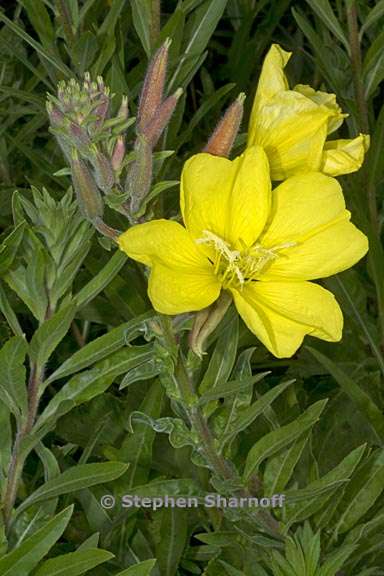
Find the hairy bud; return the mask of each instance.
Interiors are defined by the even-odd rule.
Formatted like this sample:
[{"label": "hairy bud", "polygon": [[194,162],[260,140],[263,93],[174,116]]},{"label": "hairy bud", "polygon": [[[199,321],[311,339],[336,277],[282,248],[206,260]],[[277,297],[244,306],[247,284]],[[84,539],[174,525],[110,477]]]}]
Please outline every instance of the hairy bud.
[{"label": "hairy bud", "polygon": [[150,123],[145,126],[142,132],[144,136],[153,148],[158,141],[164,129],[168,124],[177,104],[178,101],[182,93],[182,89],[180,87],[174,94],[170,96],[159,106]]},{"label": "hairy bud", "polygon": [[78,157],[77,150],[72,151],[71,167],[73,184],[81,212],[83,213],[84,217],[92,222],[97,218],[102,218],[104,206],[101,195],[98,189],[94,179],[86,163]]},{"label": "hairy bud", "polygon": [[137,118],[137,128],[140,133],[144,128],[152,119],[162,101],[164,89],[168,59],[168,52],[170,44],[170,39],[167,39],[161,47],[157,51],[151,61],[148,68],[141,93]]},{"label": "hairy bud", "polygon": [[243,105],[245,98],[245,94],[241,93],[238,97],[227,110],[219,123],[213,133],[203,151],[217,156],[228,157],[240,127],[241,122],[243,115]]},{"label": "hairy bud", "polygon": [[152,150],[151,146],[144,137],[140,136],[137,139],[135,146],[136,159],[133,163],[131,168],[128,173],[126,183],[126,190],[130,196],[129,206],[125,206],[129,211],[131,215],[136,215],[139,211],[143,200],[148,193],[150,189],[152,178]]},{"label": "hairy bud", "polygon": [[124,138],[121,134],[117,139],[115,145],[112,156],[111,161],[112,167],[115,172],[119,172],[125,155],[125,147]]}]

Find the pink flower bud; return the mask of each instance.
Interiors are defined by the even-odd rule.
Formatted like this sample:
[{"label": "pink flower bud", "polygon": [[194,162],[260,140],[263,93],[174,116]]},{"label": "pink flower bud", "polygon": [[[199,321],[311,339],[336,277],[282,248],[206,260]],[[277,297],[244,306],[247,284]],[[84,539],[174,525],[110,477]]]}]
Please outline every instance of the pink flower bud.
[{"label": "pink flower bud", "polygon": [[182,93],[182,89],[180,87],[175,93],[167,98],[159,107],[149,123],[144,126],[142,133],[152,148],[156,145],[164,129],[168,124],[177,104],[178,101]]},{"label": "pink flower bud", "polygon": [[112,167],[115,172],[119,172],[125,155],[125,148],[124,137],[120,135],[117,139],[114,149],[113,154],[111,159]]},{"label": "pink flower bud", "polygon": [[243,105],[245,96],[242,92],[227,110],[214,131],[203,151],[217,156],[228,157],[239,129],[243,115]]},{"label": "pink flower bud", "polygon": [[151,61],[148,68],[141,93],[137,118],[137,127],[138,131],[142,130],[144,126],[148,124],[162,101],[164,89],[168,58],[168,53],[170,42],[168,38],[161,47],[157,51]]}]

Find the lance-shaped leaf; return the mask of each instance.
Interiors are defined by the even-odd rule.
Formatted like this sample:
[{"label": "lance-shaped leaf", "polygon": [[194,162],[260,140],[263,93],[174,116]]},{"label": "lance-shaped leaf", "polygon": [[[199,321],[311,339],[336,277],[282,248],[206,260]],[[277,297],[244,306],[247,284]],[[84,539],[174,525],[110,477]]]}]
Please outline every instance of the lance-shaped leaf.
[{"label": "lance-shaped leaf", "polygon": [[106,462],[104,463],[96,463],[77,465],[66,470],[58,476],[46,482],[36,490],[21,504],[17,510],[18,515],[32,505],[37,503],[43,501],[99,484],[110,482],[121,476],[128,469],[128,464],[117,462]]},{"label": "lance-shaped leaf", "polygon": [[327,400],[323,400],[316,403],[311,406],[293,422],[267,434],[257,442],[249,452],[246,461],[244,473],[244,477],[245,481],[249,480],[251,475],[257,471],[259,466],[264,459],[276,453],[299,438],[305,432],[313,426],[318,420],[325,406]]},{"label": "lance-shaped leaf", "polygon": [[17,418],[26,414],[27,408],[26,370],[24,364],[25,359],[28,349],[28,344],[23,336],[16,336],[7,341],[0,352],[0,399]]},{"label": "lance-shaped leaf", "polygon": [[19,546],[0,559],[0,572],[2,576],[28,576],[35,567],[60,537],[63,533],[71,517],[73,510],[73,506],[70,506],[50,520],[41,528]]},{"label": "lance-shaped leaf", "polygon": [[142,333],[144,329],[144,322],[153,316],[155,312],[148,312],[128,322],[124,323],[89,343],[76,352],[57,369],[46,381],[46,383],[51,383],[56,380],[72,374],[90,366],[99,361],[112,354],[124,346],[128,344]]},{"label": "lance-shaped leaf", "polygon": [[156,559],[149,559],[131,566],[131,567],[115,575],[117,576],[151,576],[152,570],[156,563]]},{"label": "lance-shaped leaf", "polygon": [[72,303],[59,311],[39,327],[32,338],[30,346],[30,355],[31,361],[36,363],[40,367],[42,367],[51,355],[66,334],[74,317],[76,309],[75,305]]},{"label": "lance-shaped leaf", "polygon": [[101,564],[110,560],[115,556],[106,550],[94,549],[87,549],[85,550],[80,550],[72,553],[68,553],[45,561],[38,569],[34,576],[79,576]]}]

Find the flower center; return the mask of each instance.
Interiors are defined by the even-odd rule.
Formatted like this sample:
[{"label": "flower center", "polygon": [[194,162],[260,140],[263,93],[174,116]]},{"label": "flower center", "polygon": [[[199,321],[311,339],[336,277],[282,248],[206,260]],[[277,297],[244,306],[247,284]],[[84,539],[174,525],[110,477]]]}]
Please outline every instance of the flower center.
[{"label": "flower center", "polygon": [[208,230],[203,230],[203,237],[196,240],[196,244],[205,244],[210,245],[213,249],[213,254],[209,259],[213,265],[215,274],[220,280],[224,288],[232,287],[241,288],[247,283],[251,281],[257,280],[269,264],[277,258],[284,255],[279,253],[279,251],[296,245],[296,242],[287,242],[267,249],[257,242],[249,248],[240,240],[244,245],[242,250],[233,250],[230,244],[215,234]]}]

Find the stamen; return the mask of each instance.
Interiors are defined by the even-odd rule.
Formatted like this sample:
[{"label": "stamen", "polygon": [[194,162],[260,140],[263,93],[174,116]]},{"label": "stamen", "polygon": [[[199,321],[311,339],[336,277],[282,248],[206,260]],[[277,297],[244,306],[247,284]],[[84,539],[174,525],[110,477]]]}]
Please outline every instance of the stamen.
[{"label": "stamen", "polygon": [[213,259],[209,259],[212,263],[214,267],[214,274],[218,276],[224,288],[234,284],[242,289],[245,284],[253,280],[257,280],[267,264],[281,256],[287,256],[284,254],[279,254],[280,251],[297,245],[297,242],[288,242],[277,245],[267,249],[258,242],[249,248],[242,239],[238,239],[243,250],[232,250],[231,245],[220,237],[208,230],[203,230],[204,237],[194,240],[198,244],[212,244],[215,252]]}]

